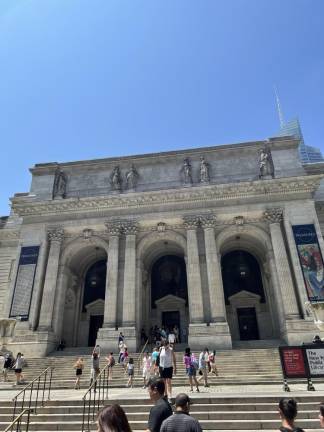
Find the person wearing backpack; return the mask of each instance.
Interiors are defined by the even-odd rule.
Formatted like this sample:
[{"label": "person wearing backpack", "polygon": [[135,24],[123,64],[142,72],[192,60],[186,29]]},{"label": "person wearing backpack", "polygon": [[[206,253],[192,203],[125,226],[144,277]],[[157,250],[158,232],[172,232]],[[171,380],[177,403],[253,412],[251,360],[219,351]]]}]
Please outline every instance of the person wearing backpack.
[{"label": "person wearing backpack", "polygon": [[185,349],[183,360],[186,370],[186,375],[188,376],[190,388],[190,391],[193,392],[193,380],[194,382],[196,387],[196,391],[199,392],[199,387],[196,375],[198,367],[198,362],[194,354],[192,352],[192,355],[189,347]]},{"label": "person wearing backpack", "polygon": [[282,425],[279,429],[282,432],[304,432],[304,430],[294,425],[297,414],[297,403],[294,399],[290,398],[282,398],[279,402],[279,414],[281,419]]}]

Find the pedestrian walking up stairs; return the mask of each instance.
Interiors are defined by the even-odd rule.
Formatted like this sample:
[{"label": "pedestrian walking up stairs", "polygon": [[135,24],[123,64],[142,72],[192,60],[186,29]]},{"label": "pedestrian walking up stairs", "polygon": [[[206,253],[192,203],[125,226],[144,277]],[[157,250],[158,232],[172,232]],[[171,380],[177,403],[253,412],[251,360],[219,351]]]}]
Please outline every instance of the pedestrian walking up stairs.
[{"label": "pedestrian walking up stairs", "polygon": [[[273,432],[278,430],[280,424],[277,409],[279,396],[220,396],[196,395],[193,398],[194,403],[191,407],[191,415],[199,420],[203,429],[210,431],[248,431],[253,432],[264,430]],[[58,431],[62,432],[81,431],[82,423],[83,404],[81,400],[76,398],[71,400],[57,400],[49,401],[44,408],[40,408],[37,415],[31,415],[31,420],[28,430],[41,432]],[[147,397],[143,398],[129,398],[125,389],[125,396],[117,399],[108,399],[107,404],[118,403],[124,408],[133,431],[138,431],[146,430],[149,411],[152,405]],[[308,432],[313,432],[319,430],[318,408],[321,398],[315,395],[296,396],[299,405],[298,425]],[[12,407],[10,401],[0,403],[0,430],[5,430],[12,418]],[[95,421],[90,426],[91,430],[97,431]],[[21,429],[24,430],[24,424]]]},{"label": "pedestrian walking up stairs", "polygon": [[[209,374],[209,384],[218,386],[229,384],[233,385],[240,384],[266,384],[270,382],[273,384],[282,382],[282,377],[278,350],[274,348],[267,348],[265,349],[238,349],[217,351],[217,363],[218,377],[213,374]],[[24,369],[24,375],[27,382],[37,375],[45,368],[49,366],[54,366],[53,379],[53,388],[73,388],[75,377],[75,373],[73,365],[78,357],[82,356],[85,362],[85,366],[81,382],[82,387],[85,388],[89,385],[89,380],[91,360],[90,349],[88,347],[61,352],[57,352],[45,358],[33,358],[27,359],[28,367]],[[177,372],[173,380],[174,386],[182,386],[187,384],[187,380],[183,363],[183,352],[176,352],[177,366]],[[127,378],[121,365],[116,364],[113,369],[113,378],[110,383],[110,387],[120,387],[125,386]],[[129,355],[134,358],[135,368],[134,386],[143,386],[142,374],[139,366],[139,352]],[[101,354],[101,367],[105,366],[105,355]],[[14,380],[12,371],[9,379]]]}]

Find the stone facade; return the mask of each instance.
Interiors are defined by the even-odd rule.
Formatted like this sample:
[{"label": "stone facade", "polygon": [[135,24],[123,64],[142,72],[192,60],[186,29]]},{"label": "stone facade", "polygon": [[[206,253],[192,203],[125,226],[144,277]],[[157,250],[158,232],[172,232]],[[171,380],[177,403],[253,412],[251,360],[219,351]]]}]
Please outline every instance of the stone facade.
[{"label": "stone facade", "polygon": [[[130,351],[139,349],[139,332],[142,327],[148,332],[152,325],[161,325],[163,312],[178,311],[188,345],[195,349],[208,345],[217,348],[232,348],[232,342],[240,339],[238,311],[242,307],[255,309],[260,339],[277,339],[292,344],[310,340],[317,331],[305,305],[307,298],[292,231],[292,224],[315,224],[323,257],[324,247],[321,231],[324,214],[320,184],[324,167],[320,163],[312,170],[301,165],[298,154],[298,141],[288,137],[256,142],[146,155],[66,163],[37,164],[31,169],[32,179],[30,193],[16,194],[12,199],[12,214],[0,221],[0,320],[9,318],[22,248],[28,246],[40,246],[28,316],[16,324],[14,332],[1,341],[12,351],[22,350],[27,355],[45,355],[55,348],[60,339],[64,338],[69,346],[85,346],[88,342],[91,317],[100,316],[102,320],[96,340],[105,349],[116,350],[117,334],[123,331]],[[243,289],[225,300],[221,260],[224,255],[235,250],[248,252],[255,257],[260,268],[265,298]],[[176,256],[185,259],[188,301],[170,293],[151,305],[152,267],[162,256]],[[107,262],[104,298],[84,304],[84,288],[87,271],[98,260]],[[265,147],[271,161],[271,176],[260,172],[260,154]]]}]

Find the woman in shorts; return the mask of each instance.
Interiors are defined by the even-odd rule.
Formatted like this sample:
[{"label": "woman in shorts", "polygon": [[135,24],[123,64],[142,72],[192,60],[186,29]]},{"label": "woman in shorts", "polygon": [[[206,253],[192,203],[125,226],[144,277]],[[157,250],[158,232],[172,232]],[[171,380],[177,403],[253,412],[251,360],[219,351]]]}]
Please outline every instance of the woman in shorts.
[{"label": "woman in shorts", "polygon": [[17,357],[14,365],[14,369],[16,377],[16,385],[19,385],[22,381],[22,368],[24,363],[24,359],[23,359],[21,354],[20,351],[17,355]]},{"label": "woman in shorts", "polygon": [[83,358],[79,358],[74,365],[74,369],[76,370],[76,376],[75,389],[80,389],[80,381],[82,374],[82,373],[84,366]]},{"label": "woman in shorts", "polygon": [[194,382],[196,387],[196,391],[199,392],[199,387],[198,382],[196,377],[196,373],[198,368],[198,362],[194,354],[192,352],[192,355],[189,347],[185,349],[185,353],[183,359],[184,364],[186,369],[186,375],[188,376],[190,388],[190,391],[193,392],[193,380]]},{"label": "woman in shorts", "polygon": [[164,345],[160,351],[159,364],[160,376],[164,379],[165,385],[165,390],[166,394],[165,394],[168,398],[169,403],[172,403],[172,381],[173,373],[176,374],[176,360],[175,355],[173,350],[170,346],[167,340]]},{"label": "woman in shorts", "polygon": [[126,387],[130,387],[133,388],[134,369],[134,363],[133,358],[129,358],[129,360],[127,364],[127,367],[128,381],[126,385]]}]

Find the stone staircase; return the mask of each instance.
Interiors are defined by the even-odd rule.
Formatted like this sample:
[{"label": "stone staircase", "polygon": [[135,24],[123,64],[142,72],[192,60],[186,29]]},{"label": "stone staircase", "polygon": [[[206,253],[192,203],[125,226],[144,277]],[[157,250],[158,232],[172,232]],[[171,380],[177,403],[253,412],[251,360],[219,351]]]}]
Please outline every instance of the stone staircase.
[{"label": "stone staircase", "polygon": [[[242,384],[253,384],[282,383],[282,378],[280,362],[278,350],[274,348],[267,348],[263,349],[240,349],[217,351],[217,365],[219,376],[209,375],[209,380],[211,385]],[[73,365],[78,357],[82,356],[85,362],[85,366],[81,383],[83,388],[88,387],[89,381],[91,358],[88,347],[61,352],[57,352],[45,358],[33,358],[27,359],[28,366],[24,370],[24,375],[27,382],[35,377],[48,366],[54,366],[53,379],[53,388],[72,388],[75,380],[75,373]],[[177,375],[174,376],[173,383],[176,386],[182,386],[187,384],[187,379],[182,361],[183,361],[183,352],[176,352],[177,364]],[[127,378],[122,367],[117,364],[113,369],[113,379],[110,383],[110,387],[120,387],[125,385]],[[143,386],[143,381],[141,375],[141,371],[138,367],[139,361],[139,353],[131,354],[134,360],[136,366],[134,382],[134,386]],[[101,355],[101,368],[105,365],[105,356]],[[14,382],[13,371],[8,377]]]},{"label": "stone staircase", "polygon": [[[244,430],[252,432],[262,430],[277,431],[280,424],[277,407],[279,398],[286,394],[264,395],[260,390],[267,392],[267,384],[282,384],[282,377],[278,349],[270,347],[257,349],[237,349],[217,352],[217,364],[219,376],[209,375],[210,387],[206,392],[191,394],[194,400],[190,413],[200,421],[204,430],[224,431]],[[48,366],[54,366],[53,381],[53,393],[57,392],[53,400],[48,401],[45,407],[40,409],[37,415],[32,415],[29,430],[42,432],[57,431],[65,432],[81,430],[83,406],[82,398],[89,383],[90,365],[91,357],[89,348],[78,348],[55,353],[45,358],[30,358],[24,372],[26,381],[30,381]],[[147,426],[148,414],[151,405],[146,390],[139,389],[143,384],[140,370],[136,366],[135,379],[135,389],[124,389],[127,378],[121,366],[116,364],[113,371],[113,379],[110,383],[111,395],[107,403],[118,403],[123,406],[127,414],[133,430],[145,430]],[[323,397],[315,393],[309,393],[296,398],[299,402],[298,424],[309,432],[319,430],[318,413],[318,406]],[[12,383],[0,383],[0,430],[4,430],[12,418],[12,403],[6,395],[6,389],[12,391]],[[187,379],[182,362],[183,352],[176,352],[178,372],[173,381],[174,395],[180,391],[188,391]],[[83,390],[74,391],[75,372],[72,366],[79,356],[84,356],[85,366],[82,382]],[[247,386],[258,386],[259,390],[252,396],[241,391]],[[227,385],[231,385],[232,393],[217,393],[218,386],[223,392]],[[137,366],[139,359],[139,353],[131,354]],[[105,365],[104,355],[101,356],[101,367]],[[97,430],[94,423],[90,430]],[[13,371],[9,379],[14,380]],[[216,394],[211,394],[214,387]],[[22,388],[18,386],[17,392]]]},{"label": "stone staircase", "polygon": [[[277,431],[280,424],[278,414],[278,396],[263,396],[244,396],[214,397],[202,396],[194,397],[194,403],[191,407],[191,415],[199,420],[203,429],[211,431],[224,431],[243,430],[252,432],[262,430]],[[44,408],[40,408],[38,415],[32,415],[29,430],[42,432],[57,431],[65,432],[81,430],[83,406],[81,400],[61,400],[59,401],[49,401]],[[119,403],[126,411],[132,430],[141,431],[146,429],[149,411],[151,407],[150,401],[146,398],[140,399],[129,398],[125,397],[117,400],[111,399],[106,403]],[[299,406],[298,425],[309,432],[319,430],[318,411],[318,406],[321,400],[320,396],[309,395],[296,397]],[[11,402],[1,403],[0,412],[0,429],[4,430],[11,420]],[[91,423],[91,430],[96,430],[96,423]]]}]

